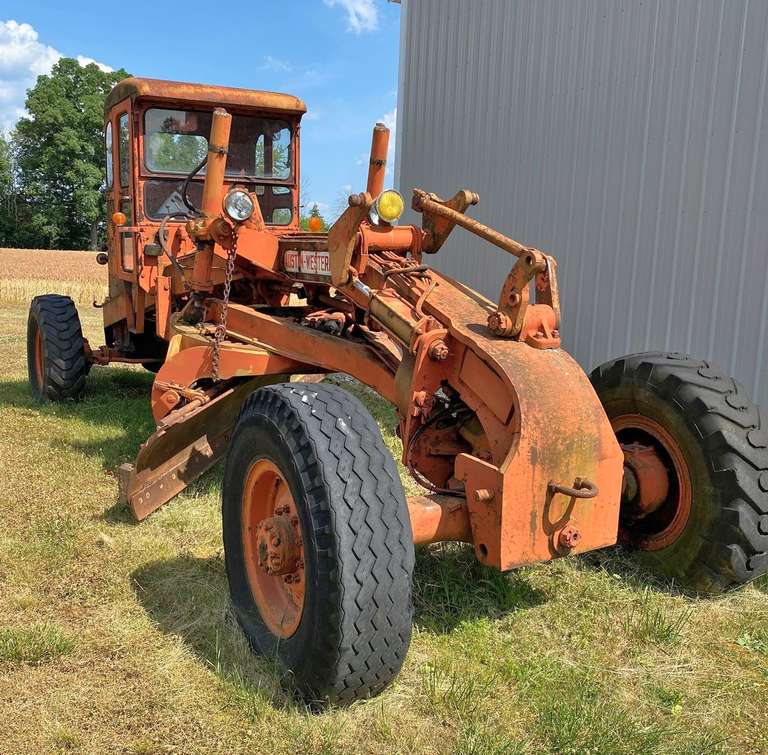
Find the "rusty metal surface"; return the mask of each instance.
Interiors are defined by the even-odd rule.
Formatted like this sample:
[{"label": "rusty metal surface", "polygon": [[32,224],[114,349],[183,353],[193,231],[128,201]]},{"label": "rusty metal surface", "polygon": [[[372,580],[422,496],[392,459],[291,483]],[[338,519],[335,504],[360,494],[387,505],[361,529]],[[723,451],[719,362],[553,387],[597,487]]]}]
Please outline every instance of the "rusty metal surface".
[{"label": "rusty metal surface", "polygon": [[642,518],[655,511],[663,504],[669,493],[670,482],[667,470],[656,449],[651,446],[635,442],[628,444],[621,444],[625,459],[625,466],[630,470],[631,474],[625,476],[625,481],[633,486],[631,494],[623,496],[631,503],[631,508],[636,517]]},{"label": "rusty metal surface", "polygon": [[413,534],[414,544],[423,545],[436,542],[449,541],[472,542],[472,536],[466,502],[456,498],[437,495],[433,496],[410,496],[407,500]]},{"label": "rusty metal surface", "polygon": [[[140,453],[128,483],[128,498],[137,516],[147,515],[215,461],[222,453],[241,398],[256,387],[298,373],[347,372],[396,406],[405,465],[423,487],[435,495],[411,499],[411,511],[416,541],[469,540],[481,562],[502,569],[613,543],[617,533],[623,454],[587,377],[559,347],[557,291],[553,260],[462,214],[479,197],[463,190],[447,201],[416,191],[414,200],[425,215],[424,228],[378,226],[368,217],[374,193],[381,190],[388,130],[378,125],[372,140],[370,192],[350,196],[349,207],[327,234],[277,233],[260,223],[239,224],[235,235],[220,206],[225,179],[228,114],[221,109],[212,121],[210,166],[205,179],[203,215],[185,228],[196,243],[192,279],[181,288],[161,279],[191,271],[186,256],[148,278],[146,258],[139,256],[139,295],[124,300],[136,308],[130,328],[142,327],[145,295],[153,295],[168,320],[161,332],[171,337],[168,353],[153,385],[152,406],[159,429]],[[460,225],[519,257],[503,288],[498,307],[470,289],[421,264],[421,251],[437,250],[455,225]],[[487,326],[494,315],[512,321],[501,338]],[[265,547],[269,563],[283,562],[285,554]],[[536,304],[529,304],[529,287],[536,281]],[[169,254],[168,237],[160,245]],[[290,303],[300,293],[302,304]]]},{"label": "rusty metal surface", "polygon": [[306,105],[302,100],[292,95],[264,91],[142,78],[129,77],[121,81],[112,89],[105,102],[105,114],[115,105],[127,98],[134,99],[140,98],[230,106],[242,108],[255,108],[284,113],[302,114],[306,112]]},{"label": "rusty metal surface", "polygon": [[[465,481],[476,553],[483,562],[505,569],[559,555],[556,538],[560,529],[568,523],[578,528],[582,536],[573,551],[578,552],[612,544],[616,539],[624,458],[611,426],[585,374],[570,356],[558,349],[538,350],[512,340],[494,337],[483,327],[488,311],[488,302],[480,297],[463,295],[459,287],[450,285],[450,280],[435,273],[436,279],[446,281],[439,297],[426,303],[424,311],[437,313],[437,306],[449,315],[452,336],[462,341],[505,387],[514,402],[514,423],[503,424],[505,409],[496,409],[497,437],[491,439],[496,459],[503,452],[503,459],[495,464],[464,453],[456,458],[456,476]],[[571,482],[577,477],[586,477],[596,485],[600,493],[590,500],[578,500],[548,490],[551,480]],[[480,411],[488,396],[467,384],[463,397],[485,422],[489,432],[494,424]],[[477,490],[494,491],[489,500],[479,500],[473,493]],[[480,364],[474,364],[467,375],[481,372]]]},{"label": "rusty metal surface", "polygon": [[[163,397],[168,393],[168,385],[192,386],[201,380],[211,379],[213,375],[213,346],[201,345],[183,349],[167,359],[157,374],[153,384],[151,397],[153,414],[158,422],[169,413],[170,409]],[[267,351],[263,349],[243,344],[226,343],[222,345],[219,361],[219,377],[223,380],[253,376],[277,376],[277,378],[295,373],[312,373],[311,365]]]},{"label": "rusty metal surface", "polygon": [[[419,189],[414,189],[412,207],[419,212],[426,215],[435,215],[463,228],[503,250],[520,257],[528,253],[530,249],[519,242],[474,219],[423,191]],[[466,192],[473,200],[470,204],[476,204],[480,198],[472,192]]]},{"label": "rusty metal surface", "polygon": [[263,381],[256,380],[247,382],[222,394],[218,398],[188,414],[184,421],[169,424],[158,429],[142,446],[133,465],[123,465],[119,471],[121,497],[127,502],[137,520],[142,520],[176,495],[213,465],[225,452],[233,426],[243,402]]},{"label": "rusty metal surface", "polygon": [[350,265],[357,240],[357,235],[361,224],[367,217],[374,200],[374,198],[369,192],[355,196],[357,201],[350,197],[349,207],[344,211],[329,230],[328,235],[328,248],[330,255],[331,283],[337,287],[348,283],[351,276]]},{"label": "rusty metal surface", "polygon": [[[391,369],[383,358],[368,345],[335,337],[319,331],[305,327],[289,319],[265,314],[244,306],[231,304],[228,315],[228,333],[231,338],[256,345],[305,365],[299,372],[310,372],[309,365],[331,372],[337,371],[350,373],[372,388],[380,395],[395,404],[394,377]],[[211,302],[211,313],[214,317],[218,310],[218,302]]]},{"label": "rusty metal surface", "polygon": [[373,130],[371,147],[369,161],[369,168],[367,180],[366,191],[369,194],[375,199],[382,193],[384,186],[389,138],[389,129],[381,123],[377,123]]}]

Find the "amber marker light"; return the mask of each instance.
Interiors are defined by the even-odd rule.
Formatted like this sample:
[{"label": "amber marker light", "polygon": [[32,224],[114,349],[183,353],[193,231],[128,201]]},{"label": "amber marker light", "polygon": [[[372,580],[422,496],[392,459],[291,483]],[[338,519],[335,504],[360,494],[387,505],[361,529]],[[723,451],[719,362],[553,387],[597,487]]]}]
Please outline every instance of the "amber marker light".
[{"label": "amber marker light", "polygon": [[310,216],[308,223],[308,227],[309,231],[317,233],[323,231],[323,222],[320,217],[314,216]]},{"label": "amber marker light", "polygon": [[111,218],[114,225],[119,226],[125,225],[127,221],[127,216],[122,212],[118,211],[113,214]]}]

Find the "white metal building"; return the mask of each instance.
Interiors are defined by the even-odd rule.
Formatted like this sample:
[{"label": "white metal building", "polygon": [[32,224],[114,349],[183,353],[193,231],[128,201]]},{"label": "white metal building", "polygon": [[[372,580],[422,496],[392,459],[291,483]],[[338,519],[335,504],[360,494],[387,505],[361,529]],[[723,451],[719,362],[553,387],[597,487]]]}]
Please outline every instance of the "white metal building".
[{"label": "white metal building", "polygon": [[[565,345],[587,368],[627,352],[656,349],[684,351],[714,361],[746,385],[760,403],[768,407],[768,120],[766,98],[768,67],[768,0],[403,0],[396,170],[402,191],[417,186],[448,197],[464,186],[479,192],[482,201],[469,214],[521,241],[558,257]],[[430,263],[495,299],[514,259],[457,228],[446,246]]]}]

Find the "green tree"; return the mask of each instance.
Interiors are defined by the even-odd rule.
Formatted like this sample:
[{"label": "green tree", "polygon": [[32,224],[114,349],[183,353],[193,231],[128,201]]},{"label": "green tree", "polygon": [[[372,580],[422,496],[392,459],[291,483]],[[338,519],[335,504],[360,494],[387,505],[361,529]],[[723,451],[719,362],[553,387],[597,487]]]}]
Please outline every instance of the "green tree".
[{"label": "green tree", "polygon": [[25,230],[35,241],[35,245],[48,248],[97,248],[105,217],[103,115],[104,99],[115,83],[129,75],[123,70],[105,73],[94,64],[82,66],[74,59],[62,58],[54,66],[50,74],[39,76],[34,87],[28,91],[26,106],[29,116],[20,119],[13,136],[21,199],[25,206],[24,219],[28,226]]},{"label": "green tree", "polygon": [[300,227],[306,231],[310,230],[310,218],[318,218],[322,224],[320,231],[327,231],[329,227],[328,224],[321,214],[316,203],[312,205],[309,215],[306,216],[302,215],[300,219]]},{"label": "green tree", "polygon": [[0,247],[15,245],[14,221],[15,199],[13,181],[11,153],[11,147],[9,142],[1,132],[0,134]]}]

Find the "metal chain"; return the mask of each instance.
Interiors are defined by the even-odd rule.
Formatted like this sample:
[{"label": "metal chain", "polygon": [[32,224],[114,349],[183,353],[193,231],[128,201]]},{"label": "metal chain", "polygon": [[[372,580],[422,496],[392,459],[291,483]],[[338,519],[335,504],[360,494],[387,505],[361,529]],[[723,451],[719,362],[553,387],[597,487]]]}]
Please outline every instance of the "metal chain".
[{"label": "metal chain", "polygon": [[221,345],[225,337],[227,328],[227,317],[235,260],[237,252],[238,233],[235,229],[232,246],[229,251],[225,267],[225,275],[223,291],[222,307],[220,313],[220,317],[214,335],[214,339],[212,359],[212,375],[214,382],[220,382],[219,372]]}]

